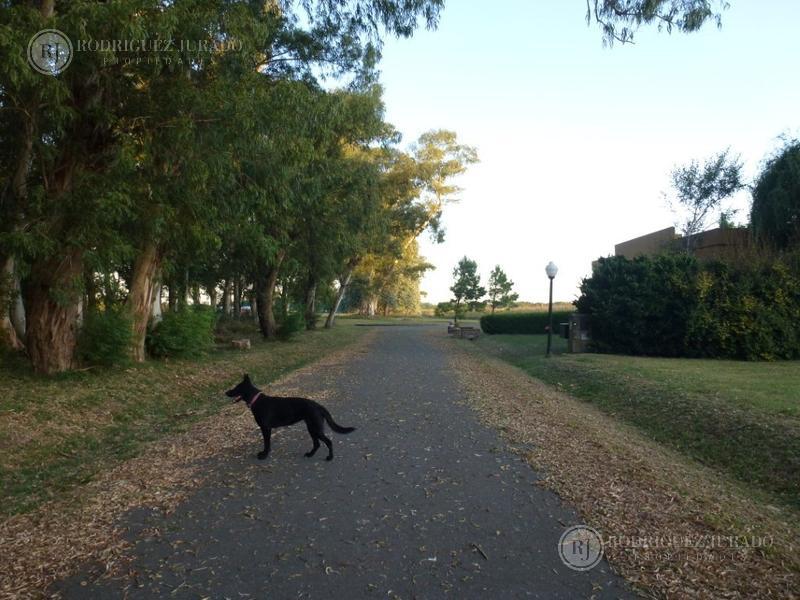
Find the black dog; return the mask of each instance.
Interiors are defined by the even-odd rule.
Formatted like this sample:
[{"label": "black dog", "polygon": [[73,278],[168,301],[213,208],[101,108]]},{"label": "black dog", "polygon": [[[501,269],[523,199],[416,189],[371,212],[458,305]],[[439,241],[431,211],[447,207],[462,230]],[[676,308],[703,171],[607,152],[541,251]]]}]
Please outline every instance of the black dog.
[{"label": "black dog", "polygon": [[332,441],[324,434],[324,421],[326,421],[332,430],[343,435],[354,431],[355,427],[343,427],[335,423],[329,411],[318,403],[306,398],[268,396],[255,387],[246,373],[242,382],[230,390],[225,392],[226,396],[234,398],[234,402],[245,400],[262,432],[264,441],[264,450],[257,455],[260,460],[266,459],[270,451],[271,428],[287,426],[304,420],[313,442],[313,448],[304,455],[309,458],[314,455],[320,446],[320,439],[326,444],[329,452],[326,460],[333,460]]}]

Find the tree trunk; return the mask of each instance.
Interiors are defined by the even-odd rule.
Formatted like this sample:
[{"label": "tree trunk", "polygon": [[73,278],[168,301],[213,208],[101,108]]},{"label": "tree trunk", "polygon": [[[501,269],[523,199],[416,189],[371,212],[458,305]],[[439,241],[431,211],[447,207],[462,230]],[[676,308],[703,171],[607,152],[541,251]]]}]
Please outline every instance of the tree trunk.
[{"label": "tree trunk", "polygon": [[241,304],[242,296],[241,283],[241,279],[238,275],[234,280],[233,289],[234,294],[233,301],[233,309],[235,318],[240,318],[241,314]]},{"label": "tree trunk", "polygon": [[0,345],[5,345],[15,350],[19,350],[24,349],[24,345],[18,336],[11,319],[12,306],[15,306],[17,292],[14,284],[15,280],[15,263],[14,258],[9,256],[3,260],[0,270]]},{"label": "tree trunk", "polygon": [[330,310],[325,324],[325,328],[332,328],[334,324],[335,316],[339,308],[348,286],[351,280],[354,271],[358,263],[357,259],[353,259],[348,263],[348,267],[344,275],[340,280],[340,284],[334,304]]},{"label": "tree trunk", "polygon": [[25,340],[26,330],[26,315],[20,281],[18,277],[15,277],[14,282],[14,288],[15,298],[11,309],[10,316],[12,324],[20,341]]},{"label": "tree trunk", "polygon": [[226,317],[230,316],[231,310],[231,283],[230,278],[227,278],[224,283],[223,292],[223,313]]},{"label": "tree trunk", "polygon": [[189,283],[189,273],[188,269],[185,269],[183,275],[181,287],[181,293],[178,299],[179,305],[179,309],[185,309],[188,307],[189,301],[190,288]]},{"label": "tree trunk", "polygon": [[81,290],[81,279],[83,274],[82,251],[72,248],[61,255],[48,259],[39,260],[32,265],[25,291],[27,311],[27,322],[26,343],[29,356],[35,370],[40,373],[50,374],[68,370],[76,365],[75,353],[77,334],[77,321],[80,310]]},{"label": "tree trunk", "polygon": [[109,272],[105,272],[103,275],[104,299],[104,309],[108,309],[114,306],[116,302],[116,296],[115,285]]},{"label": "tree trunk", "polygon": [[304,300],[305,305],[304,310],[304,314],[307,330],[312,330],[316,328],[316,307],[315,303],[316,297],[316,290],[317,284],[316,277],[310,275],[307,282]]},{"label": "tree trunk", "polygon": [[274,294],[280,268],[285,256],[285,252],[281,250],[276,257],[275,261],[267,268],[261,270],[256,278],[255,283],[256,308],[260,329],[265,339],[274,339],[277,332],[277,327],[274,312]]},{"label": "tree trunk", "polygon": [[151,311],[150,318],[151,322],[156,323],[160,322],[163,319],[161,301],[162,303],[162,285],[160,281],[154,282],[152,294],[153,300],[151,307]]},{"label": "tree trunk", "polygon": [[90,268],[86,268],[84,275],[84,280],[86,300],[86,308],[87,312],[93,312],[97,310],[97,287],[94,278],[94,270]]},{"label": "tree trunk", "polygon": [[177,293],[176,284],[173,276],[170,280],[168,287],[168,306],[169,312],[175,312],[177,309]]},{"label": "tree trunk", "polygon": [[206,289],[207,293],[209,295],[210,303],[212,308],[216,313],[216,309],[218,297],[216,285],[212,285]]},{"label": "tree trunk", "polygon": [[191,286],[191,293],[192,301],[193,305],[201,305],[200,285],[196,283]]},{"label": "tree trunk", "polygon": [[145,352],[145,339],[152,308],[154,287],[160,266],[161,258],[157,245],[154,241],[149,241],[140,252],[135,259],[131,281],[131,286],[126,307],[133,320],[132,357],[135,362],[144,362],[146,357]]}]

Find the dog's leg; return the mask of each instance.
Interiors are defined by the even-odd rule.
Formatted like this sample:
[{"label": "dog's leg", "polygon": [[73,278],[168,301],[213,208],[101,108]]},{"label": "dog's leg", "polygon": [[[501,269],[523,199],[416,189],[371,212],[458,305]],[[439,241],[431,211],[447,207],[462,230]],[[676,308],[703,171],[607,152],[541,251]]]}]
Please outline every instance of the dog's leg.
[{"label": "dog's leg", "polygon": [[310,457],[314,456],[320,446],[320,443],[318,437],[319,434],[317,429],[314,426],[311,421],[306,421],[307,428],[308,432],[312,439],[313,444],[313,448],[309,452],[305,453],[305,457]]},{"label": "dog's leg", "polygon": [[264,450],[258,453],[257,457],[260,461],[266,459],[269,454],[270,450],[271,428],[265,427],[261,427],[264,443]]},{"label": "dog's leg", "polygon": [[[332,442],[324,433],[320,433],[319,436],[321,440],[325,443],[327,447],[329,452],[326,458],[327,461],[331,461],[333,458]],[[317,443],[318,446],[318,442]]]}]

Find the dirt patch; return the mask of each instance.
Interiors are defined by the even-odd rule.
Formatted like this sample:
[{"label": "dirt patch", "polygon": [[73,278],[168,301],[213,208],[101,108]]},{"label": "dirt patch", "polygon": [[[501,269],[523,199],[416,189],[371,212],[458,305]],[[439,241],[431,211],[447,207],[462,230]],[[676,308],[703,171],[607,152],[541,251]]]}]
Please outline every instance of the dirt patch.
[{"label": "dirt patch", "polygon": [[[0,524],[0,599],[47,597],[47,587],[53,582],[68,576],[87,563],[98,563],[106,574],[124,572],[128,545],[118,524],[121,517],[133,508],[146,507],[169,513],[193,490],[202,484],[205,476],[202,467],[205,460],[218,455],[242,455],[258,438],[252,416],[240,403],[194,425],[189,431],[148,445],[140,455],[104,473],[91,482],[72,491],[67,497],[46,503],[33,512],[12,517]],[[372,335],[366,335],[354,344],[310,365],[297,370],[269,385],[268,390],[280,394],[300,392],[294,380],[308,373],[339,368],[346,359],[366,345]],[[322,389],[313,391],[315,398],[325,394]]]},{"label": "dirt patch", "polygon": [[442,349],[448,352],[454,371],[459,373],[467,402],[475,408],[485,422],[498,429],[543,477],[541,483],[577,507],[587,524],[597,529],[605,541],[605,553],[612,566],[644,594],[666,598],[800,598],[800,558],[797,554],[800,516],[790,508],[778,507],[757,500],[735,483],[651,441],[636,430],[498,360],[491,359],[460,340],[441,339]]}]

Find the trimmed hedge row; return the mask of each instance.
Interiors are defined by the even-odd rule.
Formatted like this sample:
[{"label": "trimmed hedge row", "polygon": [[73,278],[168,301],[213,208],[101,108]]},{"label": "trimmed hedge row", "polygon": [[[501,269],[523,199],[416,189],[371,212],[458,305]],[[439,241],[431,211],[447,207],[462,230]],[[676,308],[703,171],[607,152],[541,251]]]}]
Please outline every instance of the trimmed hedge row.
[{"label": "trimmed hedge row", "polygon": [[697,357],[763,360],[800,358],[800,255],[768,259],[755,257],[732,264],[721,262],[700,263],[693,257],[683,254],[666,254],[629,260],[623,257],[611,257],[598,260],[592,276],[581,283],[581,296],[576,303],[579,312],[591,315],[592,342],[596,350],[603,352],[674,357]]},{"label": "trimmed hedge row", "polygon": [[[483,332],[487,334],[544,334],[549,323],[548,312],[509,312],[485,315],[480,318],[480,325]],[[575,311],[554,311],[552,317],[554,332],[558,330],[558,324],[567,321],[569,316]]]}]

